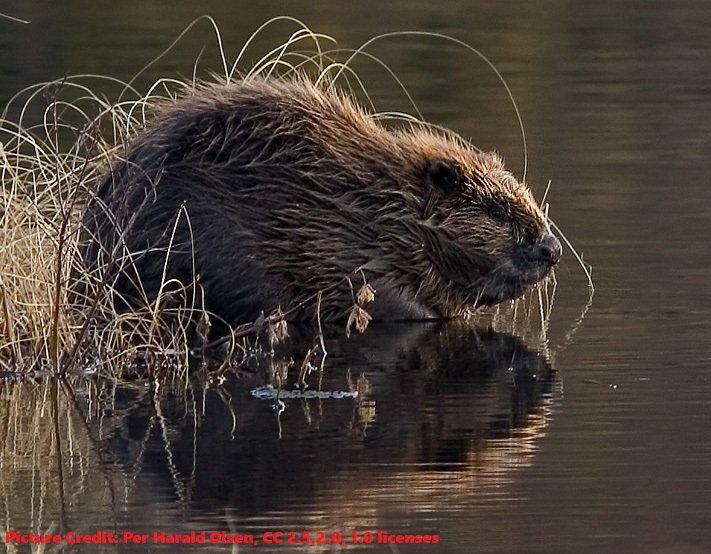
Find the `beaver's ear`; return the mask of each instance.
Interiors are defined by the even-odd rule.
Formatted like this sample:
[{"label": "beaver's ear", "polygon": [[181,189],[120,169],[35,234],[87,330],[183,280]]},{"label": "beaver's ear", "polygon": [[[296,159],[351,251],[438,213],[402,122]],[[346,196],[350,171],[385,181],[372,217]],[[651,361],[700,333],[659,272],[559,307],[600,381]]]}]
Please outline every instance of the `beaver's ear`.
[{"label": "beaver's ear", "polygon": [[462,188],[463,173],[458,163],[453,161],[443,160],[430,160],[425,169],[425,179],[428,185],[441,190],[447,193],[455,193]]}]

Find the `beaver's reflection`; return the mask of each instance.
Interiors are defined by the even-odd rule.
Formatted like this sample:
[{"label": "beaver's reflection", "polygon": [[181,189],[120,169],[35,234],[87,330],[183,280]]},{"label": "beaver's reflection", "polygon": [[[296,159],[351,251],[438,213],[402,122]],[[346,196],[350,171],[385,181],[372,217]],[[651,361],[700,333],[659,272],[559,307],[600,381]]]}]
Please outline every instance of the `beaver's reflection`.
[{"label": "beaver's reflection", "polygon": [[[179,496],[193,506],[205,508],[229,506],[244,514],[264,513],[296,506],[333,510],[344,508],[344,497],[363,496],[372,509],[380,500],[399,495],[411,506],[445,501],[454,491],[472,492],[472,487],[502,484],[511,469],[530,463],[540,431],[546,424],[554,373],[547,360],[514,336],[452,324],[373,327],[362,337],[343,340],[326,337],[329,352],[323,374],[312,374],[307,381],[322,393],[315,399],[286,398],[281,416],[274,411],[274,401],[259,400],[250,393],[261,383],[255,374],[232,379],[222,391],[210,391],[189,403],[182,400],[169,411],[166,399],[160,402],[163,432],[148,441],[154,453],[169,452],[169,456],[146,456],[143,468],[171,479]],[[125,419],[127,435],[135,437],[150,428],[151,409],[144,409]],[[348,390],[347,370],[351,369],[351,387],[360,391],[358,398],[327,398],[330,392]],[[266,367],[273,373],[281,372],[278,354]],[[290,373],[297,374],[300,360],[295,364]]]}]

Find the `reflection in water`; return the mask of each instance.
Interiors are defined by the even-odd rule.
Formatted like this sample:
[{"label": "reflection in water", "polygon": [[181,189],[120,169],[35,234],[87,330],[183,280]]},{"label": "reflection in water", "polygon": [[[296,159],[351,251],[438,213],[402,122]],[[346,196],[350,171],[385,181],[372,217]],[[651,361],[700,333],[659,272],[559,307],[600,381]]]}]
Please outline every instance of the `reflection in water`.
[{"label": "reflection in water", "polygon": [[118,384],[96,378],[74,383],[74,392],[52,383],[6,382],[0,407],[3,442],[0,481],[7,503],[4,516],[11,527],[44,530],[50,525],[88,531],[108,526],[156,529],[158,516],[179,508],[189,514],[230,513],[223,526],[256,531],[275,528],[275,517],[289,517],[289,526],[307,525],[339,530],[383,528],[382,511],[406,508],[407,512],[431,512],[449,505],[457,495],[482,493],[507,481],[510,471],[529,464],[548,419],[555,375],[549,361],[514,336],[452,324],[373,326],[364,336],[343,340],[341,329],[327,330],[326,342],[329,352],[323,369],[308,376],[309,389],[320,393],[310,400],[291,393],[263,400],[253,393],[268,384],[290,393],[298,376],[298,363],[285,373],[291,359],[301,359],[311,344],[294,338],[287,352],[259,359],[255,370],[236,369],[220,388],[164,387],[156,391],[139,381]]}]

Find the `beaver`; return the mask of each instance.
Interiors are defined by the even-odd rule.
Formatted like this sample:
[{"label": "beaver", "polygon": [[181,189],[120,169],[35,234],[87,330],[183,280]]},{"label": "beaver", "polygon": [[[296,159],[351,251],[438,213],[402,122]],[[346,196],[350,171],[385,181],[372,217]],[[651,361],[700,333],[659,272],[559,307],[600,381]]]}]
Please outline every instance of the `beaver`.
[{"label": "beaver", "polygon": [[480,151],[457,134],[414,123],[387,127],[343,91],[298,77],[203,83],[190,88],[191,92],[162,106],[148,125],[125,148],[101,180],[95,193],[88,201],[83,221],[83,259],[96,276],[113,270],[110,280],[118,305],[133,307],[156,299],[172,283],[199,284],[205,309],[231,324],[249,321],[282,307],[295,319],[313,315],[314,300],[321,292],[319,315],[326,320],[346,316],[354,303],[354,290],[364,278],[378,292],[368,311],[375,317],[390,319],[457,318],[477,308],[520,297],[532,285],[544,278],[561,257],[561,245],[527,186],[506,170],[499,155]]}]

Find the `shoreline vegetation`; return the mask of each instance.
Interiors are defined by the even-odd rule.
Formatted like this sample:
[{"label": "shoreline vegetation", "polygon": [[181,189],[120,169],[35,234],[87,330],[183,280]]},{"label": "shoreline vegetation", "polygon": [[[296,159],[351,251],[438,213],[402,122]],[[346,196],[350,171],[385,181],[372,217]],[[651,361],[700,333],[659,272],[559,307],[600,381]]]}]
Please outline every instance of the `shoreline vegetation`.
[{"label": "shoreline vegetation", "polygon": [[[199,310],[199,282],[183,284],[183,301],[176,304],[167,294],[131,313],[118,313],[113,309],[110,266],[97,275],[88,275],[82,263],[79,242],[83,206],[105,170],[149,120],[156,107],[180,94],[187,94],[197,81],[199,58],[194,65],[192,82],[161,78],[143,93],[134,86],[135,80],[151,65],[167,54],[193,26],[206,21],[211,25],[220,49],[221,80],[286,77],[297,72],[311,76],[317,82],[334,83],[366,101],[376,117],[421,122],[422,117],[403,84],[389,67],[366,51],[374,40],[408,33],[393,33],[372,39],[356,50],[338,49],[334,38],[315,33],[293,18],[278,18],[265,23],[248,39],[234,61],[228,62],[216,23],[207,16],[192,22],[173,43],[128,83],[101,75],[77,75],[29,87],[12,98],[0,118],[0,373],[19,375],[45,374],[58,376],[95,373],[119,377],[139,360],[147,366],[158,366],[169,358],[185,377],[197,358],[204,368],[209,357],[213,376],[218,380],[248,349],[247,338],[266,336],[265,352],[288,336],[287,317],[297,307],[289,306],[236,329],[224,339],[208,342],[212,316]],[[554,276],[520,300],[476,315],[477,320],[489,324],[497,320],[525,326],[535,318],[540,324],[540,343],[544,343],[556,285]],[[414,114],[377,112],[365,86],[350,65],[357,56],[382,66],[407,98]],[[278,21],[298,25],[289,39],[265,54],[247,71],[239,71],[251,42],[266,27]],[[366,307],[376,294],[358,267],[344,277],[353,289],[353,308],[344,331],[364,331],[371,319]],[[324,357],[326,351],[319,316],[321,294],[312,299],[315,313],[315,343],[301,365],[299,383],[313,358]],[[495,66],[479,52],[450,37],[440,37],[461,45],[482,58],[499,77],[512,101],[521,130],[526,168],[525,133],[512,95]],[[79,278],[90,284],[79,299],[71,297],[72,283]],[[108,99],[94,91],[109,87],[118,92]],[[587,274],[591,295],[593,290],[587,266],[574,254]],[[414,36],[440,36],[430,33],[409,33]]]}]

